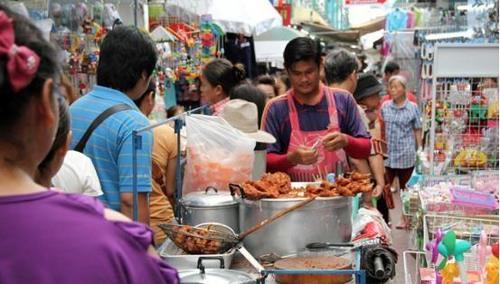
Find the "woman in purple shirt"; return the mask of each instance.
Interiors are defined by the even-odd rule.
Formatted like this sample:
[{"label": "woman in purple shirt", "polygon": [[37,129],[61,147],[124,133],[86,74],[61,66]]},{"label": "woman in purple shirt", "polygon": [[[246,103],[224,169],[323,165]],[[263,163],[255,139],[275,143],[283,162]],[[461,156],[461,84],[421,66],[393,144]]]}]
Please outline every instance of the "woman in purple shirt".
[{"label": "woman in purple shirt", "polygon": [[132,222],[119,213],[104,208],[102,204],[94,198],[60,193],[38,185],[33,180],[37,167],[47,154],[52,145],[58,124],[57,90],[60,71],[55,50],[43,37],[40,31],[27,19],[12,12],[0,4],[0,205],[0,283],[178,283],[179,279],[176,271],[158,258],[151,247],[152,233],[148,227]]}]

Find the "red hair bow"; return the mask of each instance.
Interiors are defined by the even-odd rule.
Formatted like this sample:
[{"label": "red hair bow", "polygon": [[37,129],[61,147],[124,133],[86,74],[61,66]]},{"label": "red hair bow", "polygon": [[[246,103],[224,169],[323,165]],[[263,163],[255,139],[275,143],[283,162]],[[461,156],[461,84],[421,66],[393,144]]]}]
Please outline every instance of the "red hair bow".
[{"label": "red hair bow", "polygon": [[0,56],[5,56],[6,54],[7,60],[6,69],[10,83],[14,92],[18,92],[27,86],[33,80],[40,63],[40,58],[36,53],[27,47],[23,46],[17,46],[15,43],[15,38],[12,20],[6,15],[4,11],[0,11]]}]

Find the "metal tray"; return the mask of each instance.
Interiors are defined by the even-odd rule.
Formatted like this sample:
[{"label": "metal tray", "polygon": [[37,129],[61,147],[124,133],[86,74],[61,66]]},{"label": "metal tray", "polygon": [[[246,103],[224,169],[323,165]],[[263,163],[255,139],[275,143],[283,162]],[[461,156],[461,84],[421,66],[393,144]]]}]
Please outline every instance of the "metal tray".
[{"label": "metal tray", "polygon": [[[224,269],[229,269],[232,263],[233,257],[237,249],[234,248],[227,252],[222,254],[209,254],[201,255],[187,254],[181,249],[174,244],[171,239],[167,238],[157,251],[161,258],[169,264],[174,267],[178,269],[197,269],[197,266],[199,257],[208,257],[217,258],[222,257],[225,265]],[[219,230],[227,231],[229,233],[234,235],[234,231],[229,227],[225,225],[217,223],[203,223],[195,226],[196,227],[204,227],[212,225],[217,225]],[[220,261],[207,259],[208,260],[204,260],[204,264],[205,268],[215,268],[220,269]]]},{"label": "metal tray", "polygon": [[[231,265],[235,251],[234,249],[231,250],[223,254],[199,255],[194,255],[186,254],[180,249],[168,238],[160,247],[158,251],[159,256],[170,265],[178,269],[197,269],[197,263],[199,257],[223,257],[225,265],[225,269],[229,269]],[[217,260],[205,260],[203,265],[207,268],[220,268],[220,262]]]}]

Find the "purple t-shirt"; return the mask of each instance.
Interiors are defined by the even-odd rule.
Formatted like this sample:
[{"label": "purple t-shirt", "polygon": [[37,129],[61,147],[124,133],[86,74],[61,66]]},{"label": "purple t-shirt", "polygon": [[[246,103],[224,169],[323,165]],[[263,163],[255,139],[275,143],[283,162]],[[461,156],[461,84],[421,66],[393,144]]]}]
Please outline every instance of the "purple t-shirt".
[{"label": "purple t-shirt", "polygon": [[[287,152],[288,146],[290,141],[291,129],[287,96],[283,95],[271,101],[267,107],[262,119],[263,123],[263,129],[271,134],[276,138],[277,142],[273,144],[269,144],[267,148],[269,153],[283,154]],[[334,95],[337,111],[340,131],[354,137],[370,137],[360,117],[356,103],[350,94],[343,91],[336,90],[329,93]],[[294,99],[294,103],[298,113],[300,129],[304,131],[317,131],[327,129],[330,122],[328,111],[328,104],[327,97],[323,96],[321,101],[315,105],[311,105],[301,104]],[[324,87],[325,92],[327,87]]]},{"label": "purple t-shirt", "polygon": [[107,221],[103,216],[104,205],[94,198],[51,191],[31,194],[0,197],[0,283],[117,283],[180,283],[176,270],[165,263],[148,255],[145,250],[151,244],[152,232],[146,225],[129,222]]}]

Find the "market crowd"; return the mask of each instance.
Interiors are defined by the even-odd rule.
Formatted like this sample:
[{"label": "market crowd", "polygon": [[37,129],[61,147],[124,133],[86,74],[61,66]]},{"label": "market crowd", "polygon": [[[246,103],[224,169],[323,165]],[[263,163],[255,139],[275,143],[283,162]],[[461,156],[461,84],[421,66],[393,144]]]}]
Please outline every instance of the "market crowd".
[{"label": "market crowd", "polygon": [[[132,131],[151,125],[147,117],[154,107],[156,90],[153,74],[157,60],[155,47],[148,35],[132,27],[120,26],[108,33],[101,45],[96,87],[80,98],[76,98],[71,86],[62,74],[56,50],[30,21],[0,5],[0,145],[0,212],[3,218],[0,224],[0,283],[178,283],[179,279],[176,270],[160,259],[153,248],[162,244],[166,237],[157,224],[173,222],[174,194],[178,145],[173,129],[166,124],[142,135],[142,146],[137,152],[138,222],[131,222],[133,203],[133,165]],[[236,128],[240,125],[231,113],[248,112],[253,129],[260,129],[259,134],[245,133],[259,141],[255,149],[254,178],[258,178],[265,172],[285,172],[295,181],[310,181],[315,174],[335,172],[339,165],[346,171],[353,170],[373,174],[374,190],[359,201],[365,206],[377,207],[389,223],[388,209],[393,207],[390,186],[396,176],[403,189],[414,168],[416,151],[421,145],[420,113],[406,87],[406,78],[397,75],[398,66],[389,64],[386,71],[387,77],[381,84],[372,74],[360,74],[360,63],[353,54],[339,48],[323,56],[316,41],[306,37],[290,40],[284,52],[285,72],[279,76],[263,75],[252,81],[247,80],[244,68],[225,59],[215,59],[204,66],[200,75],[200,93],[213,115],[219,115]],[[176,107],[167,111],[170,117],[183,111]],[[384,88],[388,96],[381,97]]]}]

